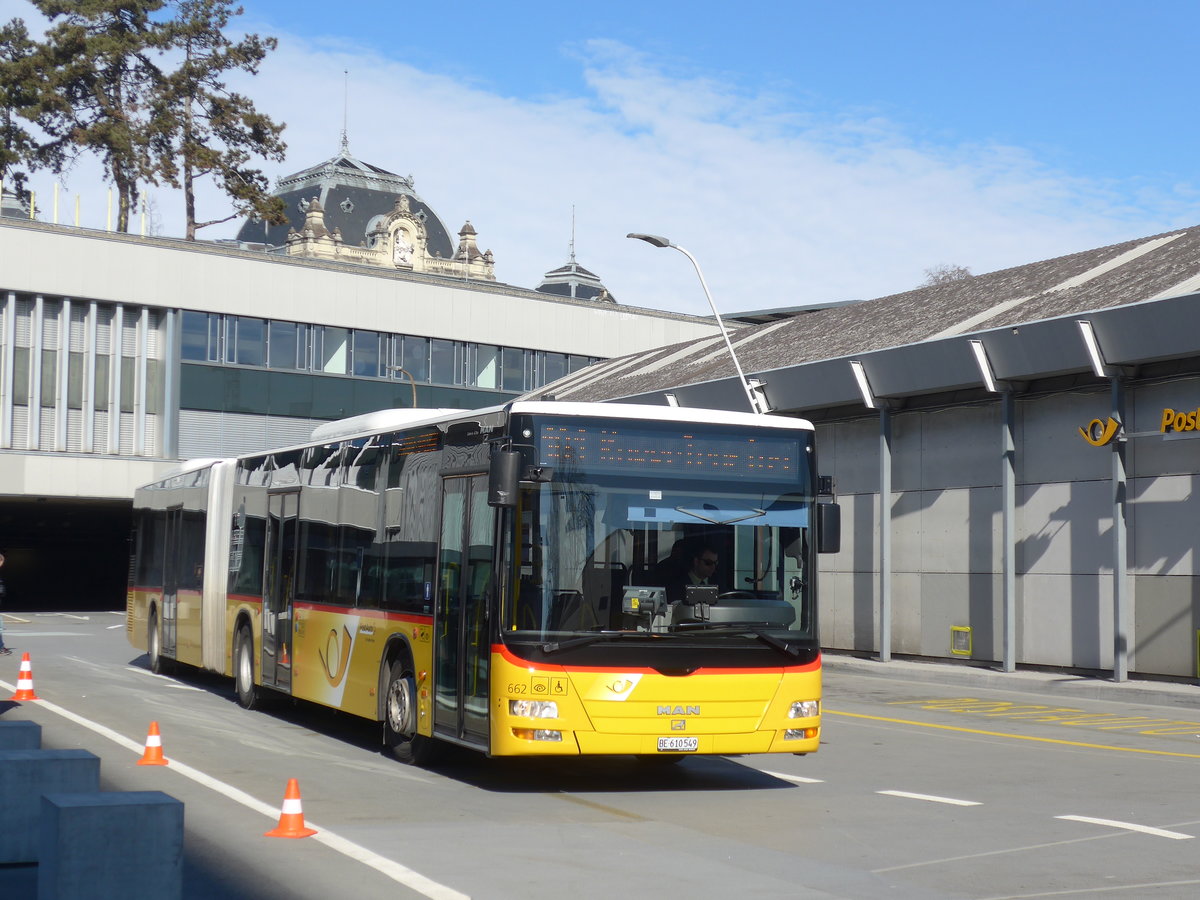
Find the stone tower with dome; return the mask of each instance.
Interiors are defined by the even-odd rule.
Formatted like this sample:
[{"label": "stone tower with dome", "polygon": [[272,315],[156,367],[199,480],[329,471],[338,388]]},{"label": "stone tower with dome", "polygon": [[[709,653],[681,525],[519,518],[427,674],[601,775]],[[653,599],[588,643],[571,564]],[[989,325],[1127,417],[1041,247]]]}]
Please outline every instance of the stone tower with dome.
[{"label": "stone tower with dome", "polygon": [[468,220],[459,231],[457,244],[438,215],[415,193],[412,175],[405,178],[351,156],[345,139],[339,152],[334,158],[279,180],[274,194],[284,201],[288,222],[274,227],[260,220],[246,220],[236,238],[244,246],[256,246],[287,255],[365,264],[472,280],[495,281],[493,253],[478,249],[476,231]]}]

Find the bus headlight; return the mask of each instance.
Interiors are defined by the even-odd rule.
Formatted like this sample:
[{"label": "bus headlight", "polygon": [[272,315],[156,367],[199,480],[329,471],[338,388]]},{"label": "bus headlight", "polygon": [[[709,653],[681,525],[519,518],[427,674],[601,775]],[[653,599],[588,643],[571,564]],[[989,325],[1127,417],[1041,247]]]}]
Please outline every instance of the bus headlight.
[{"label": "bus headlight", "polygon": [[553,701],[521,700],[509,700],[509,707],[510,715],[525,718],[558,718],[557,704]]},{"label": "bus headlight", "polygon": [[553,730],[533,729],[519,729],[515,728],[512,730],[515,737],[525,740],[558,742],[562,742],[562,732]]},{"label": "bus headlight", "polygon": [[819,729],[815,728],[809,728],[805,729],[789,729],[784,731],[784,740],[790,740],[809,739],[816,738],[819,733]]},{"label": "bus headlight", "polygon": [[820,714],[820,700],[805,700],[803,701],[797,701],[792,703],[788,713],[788,718],[813,718]]}]

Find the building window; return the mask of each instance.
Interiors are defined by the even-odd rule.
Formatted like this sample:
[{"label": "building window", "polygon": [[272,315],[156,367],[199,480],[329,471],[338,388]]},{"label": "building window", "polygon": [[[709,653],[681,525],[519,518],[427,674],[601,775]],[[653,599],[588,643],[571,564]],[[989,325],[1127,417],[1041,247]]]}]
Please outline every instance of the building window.
[{"label": "building window", "polygon": [[268,334],[269,366],[273,368],[294,370],[307,368],[307,339],[308,329],[306,325],[288,322],[270,321]]},{"label": "building window", "polygon": [[504,347],[501,353],[501,386],[504,391],[522,391],[526,390],[525,371],[525,352],[518,348]]},{"label": "building window", "polygon": [[181,355],[183,360],[208,361],[216,361],[220,359],[217,337],[220,331],[220,315],[188,311],[184,311],[182,317],[182,346]]},{"label": "building window", "polygon": [[226,361],[240,365],[255,366],[264,366],[266,361],[266,324],[263,319],[231,316],[226,318],[227,348]]},{"label": "building window", "polygon": [[41,353],[42,359],[40,406],[44,407],[53,408],[55,404],[57,369],[57,351],[43,349]]},{"label": "building window", "polygon": [[485,345],[477,345],[472,348],[474,352],[472,369],[470,373],[469,383],[476,386],[486,388],[499,388],[500,374],[500,350],[497,346]]},{"label": "building window", "polygon": [[377,377],[381,376],[381,355],[380,350],[381,336],[378,332],[355,330],[353,334],[353,374],[358,376]]},{"label": "building window", "polygon": [[411,375],[413,381],[427,383],[429,380],[429,339],[405,335],[402,342],[403,353],[401,366]]},{"label": "building window", "polygon": [[451,341],[432,339],[430,343],[430,379],[432,383],[438,384],[451,385],[456,383],[455,349],[455,342]]},{"label": "building window", "polygon": [[[596,362],[597,358],[467,342],[376,332],[183,310],[181,318],[181,358],[186,361],[211,362],[296,371],[301,370],[369,378],[390,378],[443,385],[463,385],[521,393],[551,382]],[[71,408],[78,408],[82,391],[76,366],[71,365]]]},{"label": "building window", "polygon": [[347,374],[349,361],[349,341],[350,333],[348,329],[325,326],[317,326],[314,330],[315,347],[314,345],[315,363],[314,368],[320,371],[333,374]]},{"label": "building window", "polygon": [[544,352],[541,378],[537,381],[538,385],[545,385],[564,377],[567,373],[567,358],[565,354]]}]

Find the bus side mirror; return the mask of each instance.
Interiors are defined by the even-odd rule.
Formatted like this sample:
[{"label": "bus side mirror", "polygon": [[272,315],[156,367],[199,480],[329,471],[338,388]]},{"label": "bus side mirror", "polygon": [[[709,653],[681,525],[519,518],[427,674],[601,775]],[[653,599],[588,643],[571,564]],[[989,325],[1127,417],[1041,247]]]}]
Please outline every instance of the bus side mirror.
[{"label": "bus side mirror", "polygon": [[841,534],[840,515],[840,506],[835,502],[819,502],[816,507],[817,513],[817,549],[819,553],[840,553],[840,538]]},{"label": "bus side mirror", "polygon": [[489,471],[488,504],[493,507],[511,508],[517,506],[521,464],[521,453],[515,450],[499,450],[494,453]]}]

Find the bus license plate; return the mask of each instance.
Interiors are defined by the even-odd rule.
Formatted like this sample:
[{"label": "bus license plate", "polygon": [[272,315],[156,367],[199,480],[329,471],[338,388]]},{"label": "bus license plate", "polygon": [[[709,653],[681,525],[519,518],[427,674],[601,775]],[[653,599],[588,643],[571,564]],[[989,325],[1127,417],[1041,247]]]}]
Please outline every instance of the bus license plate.
[{"label": "bus license plate", "polygon": [[658,737],[657,748],[659,752],[689,752],[698,750],[698,737]]}]

